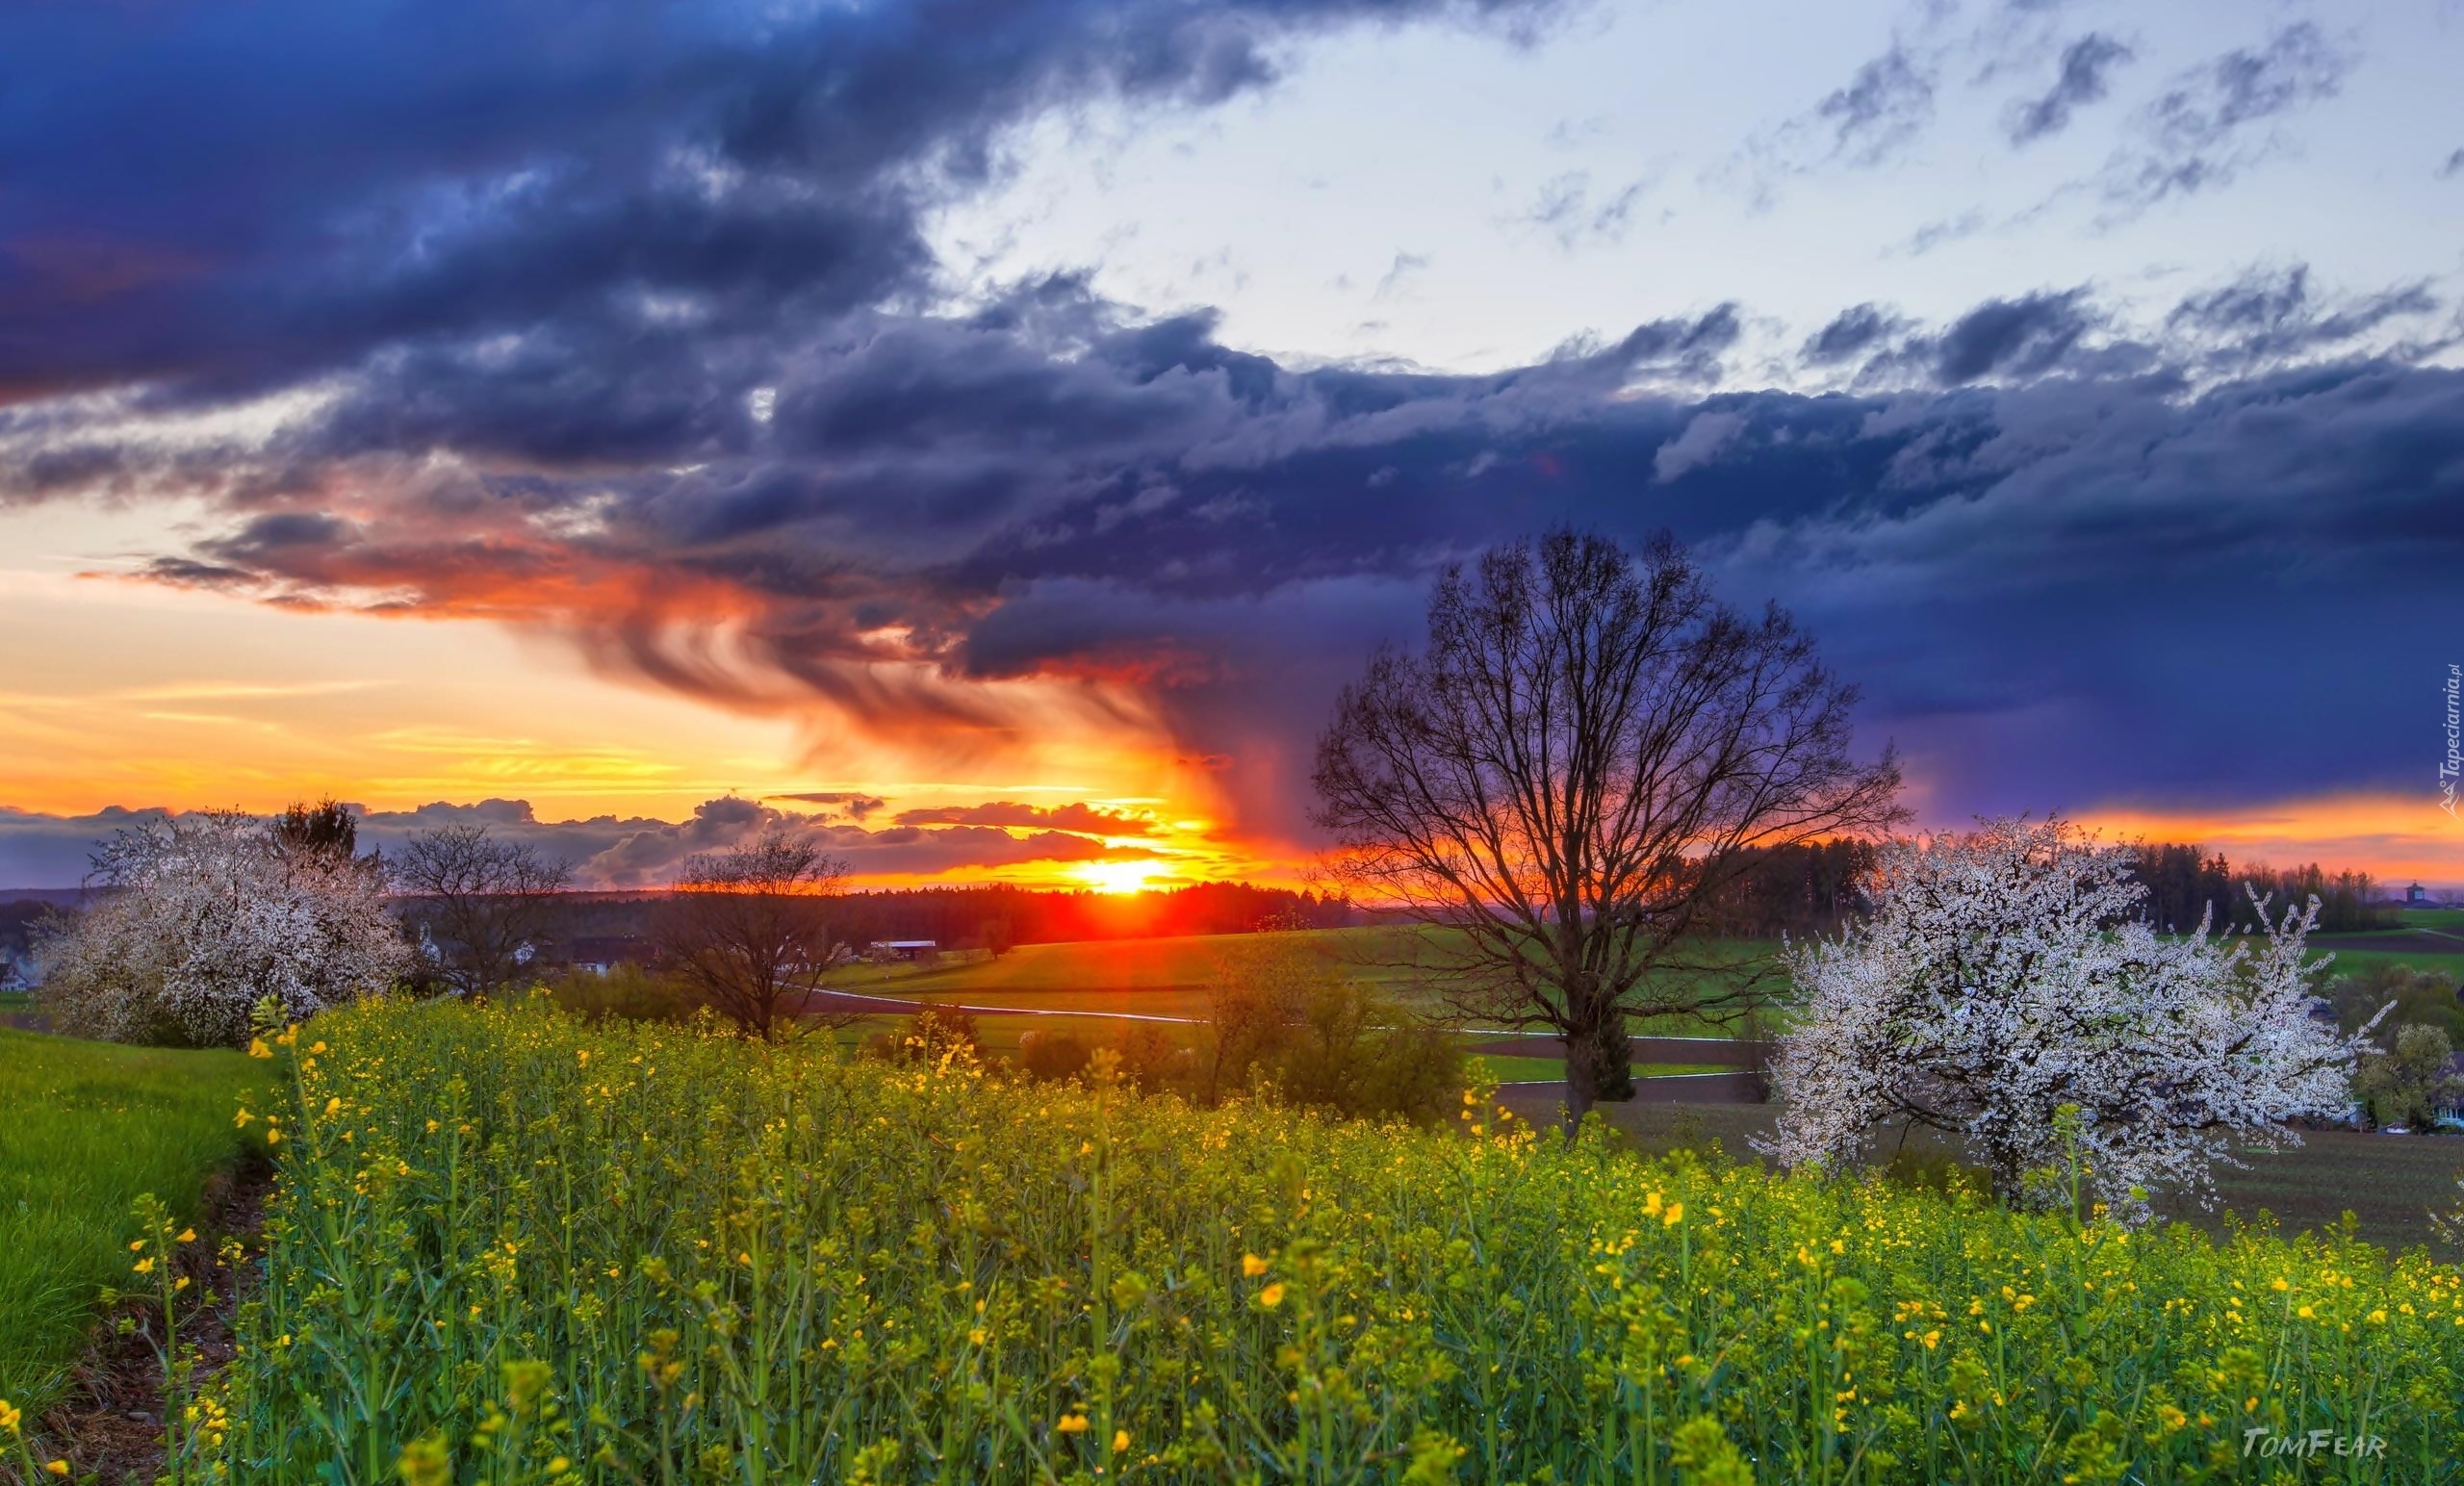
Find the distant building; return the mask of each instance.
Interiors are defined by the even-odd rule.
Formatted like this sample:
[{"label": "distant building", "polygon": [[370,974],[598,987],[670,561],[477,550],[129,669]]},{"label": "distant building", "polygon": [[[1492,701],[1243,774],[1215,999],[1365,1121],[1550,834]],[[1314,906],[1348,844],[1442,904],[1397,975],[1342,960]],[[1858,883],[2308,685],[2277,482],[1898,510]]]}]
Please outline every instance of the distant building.
[{"label": "distant building", "polygon": [[566,961],[575,970],[603,976],[623,965],[649,965],[656,963],[659,957],[655,945],[638,936],[618,935],[614,936],[583,936],[572,940],[566,949]]},{"label": "distant building", "polygon": [[2412,883],[2407,888],[2404,901],[2407,907],[2425,907],[2431,906],[2432,900],[2428,891],[2424,885],[2418,883]]},{"label": "distant building", "polygon": [[867,947],[867,958],[877,962],[914,962],[928,961],[937,958],[938,948],[937,941],[929,939],[872,940]]}]

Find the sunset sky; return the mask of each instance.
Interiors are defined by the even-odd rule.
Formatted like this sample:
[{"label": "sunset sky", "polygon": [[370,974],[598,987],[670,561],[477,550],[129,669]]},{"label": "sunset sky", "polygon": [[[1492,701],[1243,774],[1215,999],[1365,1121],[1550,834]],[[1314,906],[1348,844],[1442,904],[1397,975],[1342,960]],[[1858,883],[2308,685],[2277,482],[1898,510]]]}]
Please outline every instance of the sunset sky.
[{"label": "sunset sky", "polygon": [[1308,756],[1336,691],[1379,642],[1413,642],[1432,577],[1487,544],[1570,521],[1633,540],[1673,528],[1737,604],[1784,603],[1862,693],[1860,743],[1901,748],[1919,822],[2058,809],[2108,829],[2464,888],[2464,825],[2440,806],[2447,679],[2464,633],[2464,10],[2451,4],[1546,3],[1542,0],[912,0],[909,3],[79,0],[0,13],[0,887],[74,884],[90,842],[143,808],[270,807],[328,794],[367,807],[372,839],[475,817],[573,858],[590,884],[660,884],[683,856],[786,817],[828,836],[866,884],[1003,880],[1109,887],[1308,871]]}]

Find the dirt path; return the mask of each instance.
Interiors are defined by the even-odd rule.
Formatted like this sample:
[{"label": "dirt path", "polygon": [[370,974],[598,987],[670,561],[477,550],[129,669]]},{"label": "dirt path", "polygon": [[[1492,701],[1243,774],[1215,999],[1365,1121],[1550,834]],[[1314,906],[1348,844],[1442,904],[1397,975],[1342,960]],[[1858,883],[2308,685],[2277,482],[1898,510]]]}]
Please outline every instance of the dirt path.
[{"label": "dirt path", "polygon": [[[109,1486],[148,1486],[163,1471],[164,1375],[155,1344],[162,1314],[152,1298],[126,1301],[98,1318],[88,1352],[70,1371],[70,1390],[38,1422],[41,1458],[65,1458],[76,1481],[94,1480]],[[274,1178],[270,1165],[253,1164],[210,1184],[200,1205],[197,1243],[180,1247],[176,1273],[188,1275],[196,1301],[178,1319],[182,1341],[197,1347],[199,1385],[231,1361],[238,1306],[257,1284],[256,1239]],[[243,1246],[238,1263],[231,1263],[224,1240],[237,1238]]]}]

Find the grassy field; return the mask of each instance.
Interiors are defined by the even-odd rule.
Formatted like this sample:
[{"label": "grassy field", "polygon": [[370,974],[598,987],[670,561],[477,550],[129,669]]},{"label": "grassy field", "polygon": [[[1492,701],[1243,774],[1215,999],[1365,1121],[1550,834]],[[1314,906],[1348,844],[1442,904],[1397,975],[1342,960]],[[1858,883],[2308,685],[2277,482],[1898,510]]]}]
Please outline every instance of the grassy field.
[{"label": "grassy field", "polygon": [[0,1396],[28,1410],[50,1401],[90,1321],[100,1286],[128,1280],[124,1243],[132,1230],[131,1205],[141,1192],[155,1192],[184,1217],[192,1215],[208,1177],[241,1159],[244,1138],[233,1125],[240,1096],[264,1086],[264,1066],[234,1053],[142,1050],[0,1030]]},{"label": "grassy field", "polygon": [[[1320,960],[1329,971],[1365,981],[1408,1007],[1434,1012],[1442,1009],[1428,974],[1413,967],[1429,957],[1415,945],[1426,937],[1422,931],[1367,928],[1021,945],[997,958],[976,957],[936,965],[858,965],[832,976],[832,988],[923,1000],[1038,1010],[1127,1012],[1196,1019],[1207,1014],[1206,987],[1212,979],[1239,975],[1269,957],[1299,952]],[[1637,1020],[1636,1035],[1727,1036],[1728,1030],[1681,1016]],[[1768,954],[1776,945],[1741,940],[1726,952],[1745,959]]]},{"label": "grassy field", "polygon": [[[1028,1032],[1067,1032],[1096,1043],[1114,1037],[1134,1023],[1120,1016],[1097,1014],[1063,1017],[1040,1014],[978,1014],[971,1016],[979,1041],[988,1058],[1013,1059],[1018,1054],[1021,1039]],[[1535,1038],[1533,1056],[1474,1053],[1469,1065],[1478,1077],[1497,1082],[1563,1080],[1563,1058],[1553,1055],[1556,1043]],[[838,1032],[837,1042],[853,1050],[877,1034],[898,1029],[904,1018],[869,1016]],[[1635,1077],[1735,1071],[1731,1066],[1698,1063],[1637,1063],[1632,1066]],[[1186,1045],[1197,1029],[1177,1024],[1165,1030]],[[1136,1003],[1142,1012],[1160,1000],[1157,993],[1138,993]],[[1494,1040],[1493,1033],[1462,1033],[1466,1041]],[[976,1004],[970,993],[965,1002]]]},{"label": "grassy field", "polygon": [[[2391,1247],[2436,1243],[2428,1212],[2453,1210],[2464,1201],[2464,1138],[2320,1131],[2305,1133],[2303,1146],[2282,1152],[2247,1152],[2248,1170],[2219,1169],[2220,1205],[2212,1211],[2184,1200],[2158,1204],[2165,1216],[2222,1236],[2237,1222],[2259,1222],[2263,1212],[2285,1233],[2330,1230],[2350,1210],[2363,1239]],[[1652,1154],[1717,1145],[1731,1157],[1751,1157],[1750,1140],[1769,1134],[1776,1114],[1770,1106],[1634,1104],[1602,1107],[1602,1114],[1640,1150]],[[1956,1160],[1958,1152],[1928,1132],[1916,1131],[1909,1139],[1910,1153],[1929,1164]],[[1503,1101],[1536,1122],[1555,1119],[1553,1101],[1509,1091]]]},{"label": "grassy field", "polygon": [[[857,965],[833,976],[834,988],[906,998],[1031,1010],[1121,1012],[1194,1019],[1206,1015],[1209,980],[1239,973],[1268,957],[1298,951],[1320,959],[1330,971],[1364,979],[1406,1006],[1432,1012],[1441,1009],[1431,982],[1411,964],[1427,957],[1412,948],[1421,931],[1376,928],[1022,945],[997,958],[976,956],[934,965]],[[2316,935],[2316,948],[2334,954],[2333,973],[2356,972],[2396,961],[2453,974],[2464,985],[2464,942],[2418,933],[2419,948],[2386,948],[2395,930],[2357,935]],[[1631,1029],[1639,1036],[1731,1036],[1735,1029],[1681,1017],[1639,1018]],[[1722,952],[1743,960],[1769,956],[1778,945],[1762,941],[1740,941]],[[2447,928],[2443,914],[2408,914],[2408,926]],[[2455,924],[2464,925],[2464,910],[2453,910]]]},{"label": "grassy field", "polygon": [[541,1009],[370,1004],[318,1021],[330,1054],[294,1071],[276,1114],[289,1133],[260,1298],[243,1319],[242,1353],[200,1402],[196,1464],[252,1483],[422,1481],[1302,1481],[2010,1482],[2310,1478],[2238,1466],[2246,1429],[2370,1431],[2386,1451],[2320,1468],[2320,1478],[2428,1486],[2464,1482],[2464,1274],[2356,1242],[2087,1226],[1888,1184],[1774,1179],[1753,1166],[1641,1158],[1596,1140],[1569,1149],[1521,1123],[1450,1133],[1326,1122],[1247,1105],[1210,1113],[1097,1090],[991,1083],[966,1069],[892,1068],[643,1027],[583,1028]]}]

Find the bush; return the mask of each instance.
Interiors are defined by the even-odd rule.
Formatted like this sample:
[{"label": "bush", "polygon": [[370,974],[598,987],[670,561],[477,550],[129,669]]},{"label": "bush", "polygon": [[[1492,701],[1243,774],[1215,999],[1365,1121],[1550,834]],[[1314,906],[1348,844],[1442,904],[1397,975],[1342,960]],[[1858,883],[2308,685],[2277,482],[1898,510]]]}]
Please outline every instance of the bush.
[{"label": "bush", "polygon": [[112,891],[100,904],[43,940],[41,999],[59,1030],[110,1040],[192,1047],[235,1046],[247,1040],[254,1008],[270,997],[295,1018],[387,988],[410,966],[411,954],[385,907],[383,879],[374,859],[290,846],[261,820],[235,812],[200,811],[123,830],[101,848],[98,876]]},{"label": "bush", "polygon": [[544,990],[560,1009],[590,1021],[611,1019],[680,1024],[692,1021],[703,1010],[703,1002],[680,978],[653,971],[635,963],[612,965],[603,975],[585,970],[567,970],[541,983]]},{"label": "bush", "polygon": [[[2384,1008],[2392,1007],[2388,1022],[2434,1027],[2446,1033],[2451,1043],[2464,1039],[2464,990],[2459,990],[2454,972],[2440,972],[2397,962],[2386,962],[2335,978],[2324,992],[2346,1030],[2358,1030]],[[2392,1035],[2383,1022],[2377,1039],[2385,1043]]]},{"label": "bush", "polygon": [[2353,1081],[2354,1092],[2363,1103],[2373,1123],[2381,1127],[2401,1125],[2425,1133],[2464,1089],[2464,1081],[2451,1073],[2452,1045],[2443,1029],[2409,1024],[2399,1029],[2391,1039],[2381,1033],[2381,1042],[2393,1042],[2391,1050],[2363,1057]]},{"label": "bush", "polygon": [[844,1062],[824,1044],[764,1045],[612,1022],[593,1030],[545,1009],[376,1002],[320,1019],[315,1065],[284,1049],[283,1173],[267,1218],[263,1285],[240,1318],[237,1353],[197,1407],[228,1427],[173,1469],[261,1486],[383,1480],[414,1445],[441,1480],[574,1481],[1069,1480],[1630,1481],[2015,1482],[2236,1479],[2246,1430],[2383,1436],[2383,1455],[2336,1463],[2335,1479],[2464,1483],[2464,1274],[2332,1233],[2288,1241],[2251,1230],[2216,1242],[2181,1225],[2134,1232],[1896,1187],[1634,1156],[1508,1126],[1438,1132],[1311,1118],[1247,1102],[1211,1110],[1103,1089],[1005,1086],[977,1071]]},{"label": "bush", "polygon": [[1063,1082],[1079,1076],[1087,1069],[1093,1050],[1085,1039],[1073,1032],[1032,1030],[1022,1035],[1018,1062],[1021,1069],[1030,1076],[1046,1082]]},{"label": "bush", "polygon": [[1375,996],[1361,983],[1340,976],[1306,947],[1292,945],[1219,968],[1209,988],[1209,1014],[1180,1086],[1200,1103],[1212,1103],[1236,1093],[1270,1091],[1286,1102],[1353,1116],[1407,1118],[1424,1122],[1453,1114],[1466,1085],[1468,1064],[1457,1038]]}]

